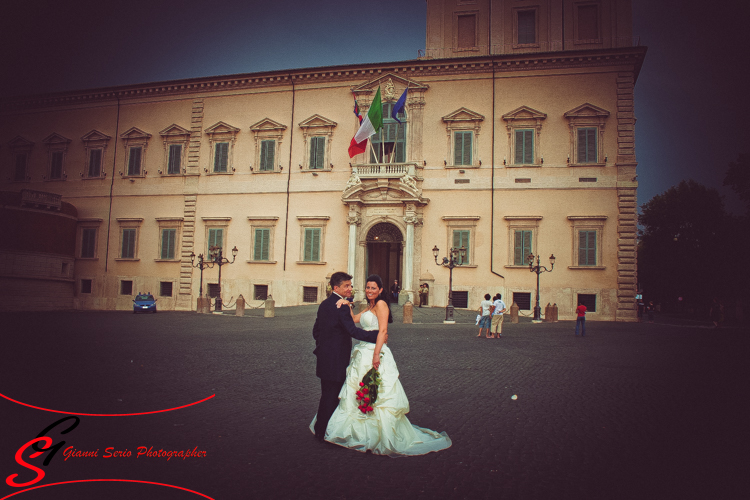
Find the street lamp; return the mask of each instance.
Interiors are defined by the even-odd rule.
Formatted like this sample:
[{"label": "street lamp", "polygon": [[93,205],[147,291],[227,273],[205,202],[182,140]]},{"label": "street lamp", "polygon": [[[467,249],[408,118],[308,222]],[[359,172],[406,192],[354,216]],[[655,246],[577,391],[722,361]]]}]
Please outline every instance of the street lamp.
[{"label": "street lamp", "polygon": [[449,285],[448,304],[446,307],[446,317],[443,323],[455,323],[453,315],[454,311],[452,296],[452,273],[454,268],[460,265],[460,264],[465,258],[467,250],[465,247],[457,248],[451,248],[449,252],[450,259],[447,257],[443,257],[442,262],[438,262],[438,258],[439,250],[436,244],[432,251],[435,259],[436,264],[445,267],[449,268]]},{"label": "street lamp", "polygon": [[199,263],[195,264],[195,255],[192,251],[190,255],[191,259],[191,266],[200,269],[200,278],[199,301],[203,294],[203,270],[209,268],[213,268],[213,263],[209,260],[204,262],[204,258],[203,254],[198,254],[198,262]]},{"label": "street lamp", "polygon": [[540,294],[540,284],[539,275],[544,272],[550,272],[554,269],[555,258],[553,253],[549,258],[551,265],[550,269],[540,265],[540,259],[538,255],[536,257],[536,265],[534,266],[533,264],[535,256],[533,254],[529,254],[527,258],[530,272],[536,272],[537,278],[536,305],[534,309],[534,316],[533,321],[537,322],[541,321]]},{"label": "street lamp", "polygon": [[221,269],[223,265],[234,263],[238,252],[236,245],[232,250],[232,254],[233,258],[231,262],[225,257],[223,255],[223,249],[219,246],[213,246],[209,248],[209,255],[213,264],[219,266],[218,293],[216,300],[215,311],[222,311],[221,284]]}]

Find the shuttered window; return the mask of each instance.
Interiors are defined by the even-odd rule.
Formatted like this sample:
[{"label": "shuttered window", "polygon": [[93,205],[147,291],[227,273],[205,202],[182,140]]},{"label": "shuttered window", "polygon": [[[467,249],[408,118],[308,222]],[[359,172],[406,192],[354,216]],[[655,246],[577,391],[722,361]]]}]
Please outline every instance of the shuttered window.
[{"label": "shuttered window", "polygon": [[24,181],[26,178],[27,153],[22,153],[20,154],[16,154],[15,159],[14,181]]},{"label": "shuttered window", "polygon": [[518,44],[532,44],[536,42],[536,35],[535,30],[536,26],[535,17],[536,12],[533,9],[528,11],[519,11],[517,14],[518,38]]},{"label": "shuttered window", "polygon": [[65,154],[61,151],[56,151],[51,153],[50,160],[50,179],[62,179],[63,154]]},{"label": "shuttered window", "polygon": [[275,144],[276,140],[261,140],[260,167],[260,171],[274,171]]},{"label": "shuttered window", "polygon": [[304,250],[303,261],[314,262],[320,261],[321,228],[305,228],[304,236]]},{"label": "shuttered window", "polygon": [[310,143],[310,160],[309,169],[323,169],[325,166],[325,147],[326,137],[312,137]]},{"label": "shuttered window", "polygon": [[122,237],[121,258],[131,259],[135,258],[136,238],[136,229],[127,228],[122,230]]},{"label": "shuttered window", "polygon": [[208,251],[212,247],[223,247],[223,229],[219,228],[211,228],[208,232]]},{"label": "shuttered window", "polygon": [[161,234],[162,234],[161,243],[161,259],[169,260],[173,260],[175,257],[176,229],[172,228],[167,229],[162,229]]},{"label": "shuttered window", "polygon": [[406,161],[406,129],[407,125],[406,116],[402,110],[398,115],[400,124],[391,117],[393,107],[395,103],[389,102],[382,104],[383,112],[383,128],[376,134],[370,137],[372,145],[370,156],[371,163],[402,163]]},{"label": "shuttered window", "polygon": [[473,131],[456,131],[454,134],[454,165],[472,165],[472,151]]},{"label": "shuttered window", "polygon": [[139,176],[141,173],[141,165],[142,147],[129,147],[128,171],[127,175],[132,176]]},{"label": "shuttered window", "polygon": [[216,143],[215,147],[214,172],[228,172],[228,156],[229,142],[220,142]]},{"label": "shuttered window", "polygon": [[520,129],[515,131],[515,157],[514,164],[534,164],[533,141],[533,129]]},{"label": "shuttered window", "polygon": [[80,258],[95,258],[96,240],[97,228],[83,228],[81,232],[81,249]]},{"label": "shuttered window", "polygon": [[458,259],[459,265],[468,265],[470,262],[470,230],[453,230],[453,248],[457,248],[466,247],[466,255],[462,258],[459,252]]},{"label": "shuttered window", "polygon": [[253,260],[260,261],[269,261],[270,235],[270,228],[256,228],[254,234],[254,245]]},{"label": "shuttered window", "polygon": [[181,174],[181,165],[182,145],[178,144],[173,144],[169,146],[169,151],[168,166],[167,173],[171,175],[174,174]]},{"label": "shuttered window", "polygon": [[528,255],[532,253],[532,230],[515,230],[514,265],[526,265]]},{"label": "shuttered window", "polygon": [[595,163],[598,161],[597,156],[597,128],[594,127],[577,128],[577,143],[578,163]]},{"label": "shuttered window", "polygon": [[89,162],[88,177],[100,177],[101,173],[102,149],[92,149],[89,153]]},{"label": "shuttered window", "polygon": [[597,266],[597,252],[596,247],[597,231],[593,230],[584,230],[578,232],[578,266]]}]

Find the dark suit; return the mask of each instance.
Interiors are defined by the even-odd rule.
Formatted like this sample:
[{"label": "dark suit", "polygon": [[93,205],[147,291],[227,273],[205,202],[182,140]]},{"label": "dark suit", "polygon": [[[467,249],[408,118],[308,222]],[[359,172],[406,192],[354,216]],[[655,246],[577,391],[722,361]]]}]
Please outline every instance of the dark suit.
[{"label": "dark suit", "polygon": [[323,439],[328,422],[338,404],[338,396],[346,377],[346,372],[350,359],[352,347],[351,338],[373,343],[377,341],[378,331],[367,331],[357,328],[352,319],[349,307],[345,306],[337,308],[335,303],[342,297],[334,293],[320,304],[313,330],[313,336],[316,342],[314,353],[317,358],[316,374],[321,380],[321,386],[322,390],[315,427],[316,438]]}]

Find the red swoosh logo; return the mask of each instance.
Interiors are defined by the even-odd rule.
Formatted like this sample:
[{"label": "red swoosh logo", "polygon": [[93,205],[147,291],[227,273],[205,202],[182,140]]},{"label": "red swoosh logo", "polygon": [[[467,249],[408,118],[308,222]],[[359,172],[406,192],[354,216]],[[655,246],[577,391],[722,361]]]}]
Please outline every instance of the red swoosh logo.
[{"label": "red swoosh logo", "polygon": [[150,484],[155,485],[168,487],[186,491],[210,500],[214,500],[213,498],[193,490],[169,484],[146,481],[123,479],[89,479],[85,480],[78,480],[54,483],[36,486],[15,492],[0,499],[0,500],[4,500],[24,492],[46,487],[73,483],[96,482],[126,482]]},{"label": "red swoosh logo", "polygon": [[69,412],[43,408],[18,401],[0,393],[0,396],[10,401],[27,407],[50,412],[75,415],[92,416],[122,416],[145,415],[166,412],[180,409],[199,404],[215,397],[215,394],[201,400],[181,406],[167,409],[147,412],[115,414],[97,414],[91,413]]}]

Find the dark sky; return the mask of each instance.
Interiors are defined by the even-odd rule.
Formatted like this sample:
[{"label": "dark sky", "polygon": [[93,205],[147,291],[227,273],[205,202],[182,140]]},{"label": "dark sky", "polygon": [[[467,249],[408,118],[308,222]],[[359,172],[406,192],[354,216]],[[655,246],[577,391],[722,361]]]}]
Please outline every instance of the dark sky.
[{"label": "dark sky", "polygon": [[[229,1],[161,0],[120,2],[116,0],[41,1],[28,0],[5,5],[0,21],[0,95],[5,96],[91,88],[187,78],[306,67],[415,59],[425,43],[425,0],[299,0]],[[748,89],[750,41],[747,31],[750,9],[748,2],[688,2],[673,0],[633,0],[634,35],[649,48],[636,88],[636,151],[638,160],[639,204],[690,177],[708,186],[719,188],[731,210],[741,212],[741,206],[731,191],[721,186],[726,166],[742,152],[750,153],[750,93]]]}]

